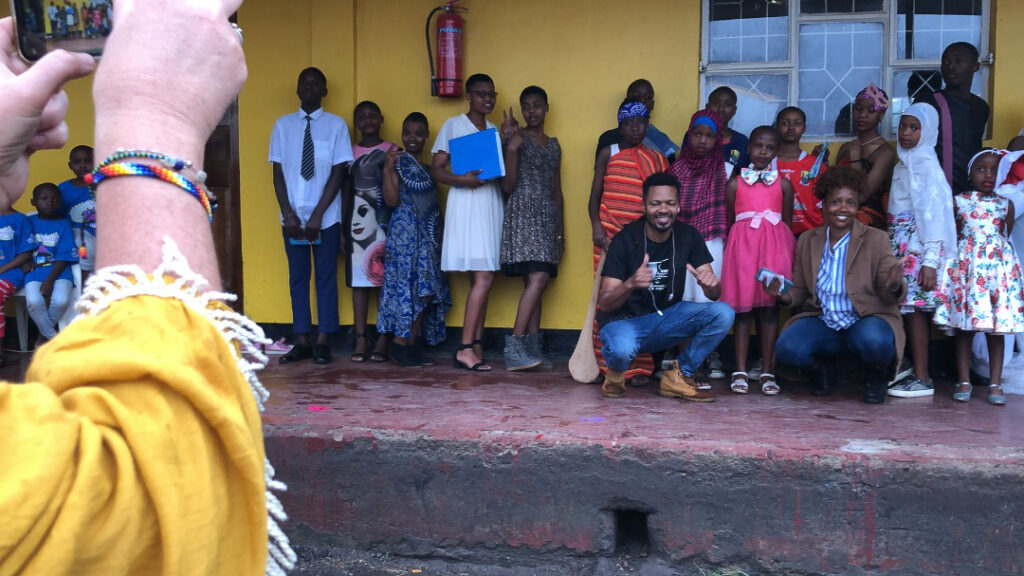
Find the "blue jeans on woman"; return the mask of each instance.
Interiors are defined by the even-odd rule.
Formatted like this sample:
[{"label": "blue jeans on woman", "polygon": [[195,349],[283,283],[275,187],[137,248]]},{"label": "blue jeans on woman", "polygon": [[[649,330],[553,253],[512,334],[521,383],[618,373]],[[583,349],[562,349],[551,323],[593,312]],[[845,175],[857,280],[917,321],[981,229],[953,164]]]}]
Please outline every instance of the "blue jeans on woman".
[{"label": "blue jeans on woman", "polygon": [[678,355],[679,368],[684,375],[692,376],[706,357],[725,337],[733,324],[734,312],[730,306],[721,302],[701,303],[681,301],[665,309],[661,314],[653,313],[642,316],[608,322],[600,330],[603,357],[609,370],[624,372],[639,353],[650,353],[663,351],[679,344],[689,338],[690,342]]},{"label": "blue jeans on woman", "polygon": [[793,367],[806,368],[811,366],[816,357],[833,357],[845,351],[855,352],[866,364],[878,366],[891,362],[895,356],[894,334],[888,323],[878,316],[867,316],[859,319],[848,329],[834,330],[826,325],[820,316],[802,317],[781,334],[776,345],[776,358],[780,362]]}]

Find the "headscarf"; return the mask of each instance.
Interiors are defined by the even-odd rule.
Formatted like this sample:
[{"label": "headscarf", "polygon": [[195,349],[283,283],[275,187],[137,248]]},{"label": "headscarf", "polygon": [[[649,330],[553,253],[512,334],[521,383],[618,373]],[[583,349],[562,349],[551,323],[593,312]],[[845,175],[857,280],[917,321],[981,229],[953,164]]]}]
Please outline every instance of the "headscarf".
[{"label": "headscarf", "polygon": [[871,82],[867,87],[861,90],[857,95],[857,99],[867,99],[873,101],[873,107],[874,111],[885,111],[889,106],[889,99],[887,95],[883,90]]},{"label": "headscarf", "polygon": [[897,187],[908,186],[919,240],[923,243],[942,241],[942,254],[947,259],[956,253],[957,241],[952,192],[934,149],[937,141],[939,130],[939,119],[937,110],[929,104],[917,103],[904,110],[902,115],[915,117],[921,124],[920,138],[916,146],[910,149],[897,145],[898,162],[894,169],[890,199],[897,197]]},{"label": "headscarf", "polygon": [[726,210],[725,189],[726,181],[723,157],[723,123],[718,115],[709,109],[704,109],[693,114],[687,132],[691,132],[696,125],[712,123],[716,136],[715,143],[707,154],[700,156],[695,152],[693,146],[687,146],[683,148],[668,171],[678,179],[680,186],[680,205],[679,220],[695,227],[705,240],[726,236]]},{"label": "headscarf", "polygon": [[625,120],[636,117],[650,118],[649,112],[646,106],[640,101],[627,101],[622,104],[618,110],[617,119],[618,123],[621,123]]}]

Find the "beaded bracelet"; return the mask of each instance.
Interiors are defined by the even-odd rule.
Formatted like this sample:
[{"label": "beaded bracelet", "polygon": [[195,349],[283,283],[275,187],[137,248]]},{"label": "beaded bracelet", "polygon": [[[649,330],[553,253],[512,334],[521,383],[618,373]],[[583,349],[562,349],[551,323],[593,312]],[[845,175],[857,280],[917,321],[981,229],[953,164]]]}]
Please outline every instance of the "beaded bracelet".
[{"label": "beaded bracelet", "polygon": [[110,162],[106,161],[89,174],[85,175],[84,179],[91,189],[94,196],[97,186],[108,178],[122,176],[141,176],[155,178],[178,186],[200,201],[207,213],[209,219],[212,223],[213,207],[210,200],[210,196],[201,182],[197,184],[186,178],[178,171],[160,166],[142,163],[122,162]]},{"label": "beaded bracelet", "polygon": [[[193,169],[193,163],[190,161],[174,157],[154,151],[143,149],[136,149],[130,150],[122,148],[118,148],[115,152],[100,163],[97,167],[101,168],[110,164],[131,158],[152,160],[160,162],[164,167],[179,172]],[[194,182],[204,186],[208,175],[201,170],[192,170],[195,174]]]}]

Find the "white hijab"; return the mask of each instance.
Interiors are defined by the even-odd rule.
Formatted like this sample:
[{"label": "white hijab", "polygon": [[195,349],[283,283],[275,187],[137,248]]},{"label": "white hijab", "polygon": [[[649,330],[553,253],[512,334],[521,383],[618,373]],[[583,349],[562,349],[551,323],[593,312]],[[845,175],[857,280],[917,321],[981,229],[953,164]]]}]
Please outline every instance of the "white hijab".
[{"label": "white hijab", "polygon": [[898,145],[897,150],[899,161],[894,169],[893,185],[909,185],[918,237],[922,243],[941,241],[944,259],[956,255],[957,245],[956,225],[953,210],[953,194],[935,152],[939,129],[938,112],[928,103],[915,103],[901,113],[918,119],[921,125],[920,139],[914,148],[906,149]]}]

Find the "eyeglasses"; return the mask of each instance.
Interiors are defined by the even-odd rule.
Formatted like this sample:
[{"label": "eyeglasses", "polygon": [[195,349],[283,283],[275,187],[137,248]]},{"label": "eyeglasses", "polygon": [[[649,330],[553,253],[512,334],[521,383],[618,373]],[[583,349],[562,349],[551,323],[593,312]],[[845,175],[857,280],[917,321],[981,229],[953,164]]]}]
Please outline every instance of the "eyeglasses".
[{"label": "eyeglasses", "polygon": [[475,95],[480,98],[496,98],[499,92],[492,92],[476,90],[470,90],[469,92]]}]

